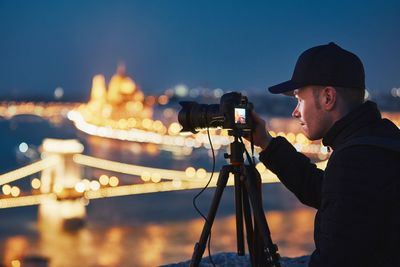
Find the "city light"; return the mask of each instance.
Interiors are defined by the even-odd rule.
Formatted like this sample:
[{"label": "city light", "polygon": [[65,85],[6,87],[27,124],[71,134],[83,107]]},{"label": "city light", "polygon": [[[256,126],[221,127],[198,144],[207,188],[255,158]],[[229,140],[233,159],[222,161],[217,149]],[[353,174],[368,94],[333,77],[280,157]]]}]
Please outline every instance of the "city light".
[{"label": "city light", "polygon": [[75,187],[75,189],[78,193],[82,193],[84,192],[86,188],[84,183],[83,182],[79,182],[75,185],[74,189]]},{"label": "city light", "polygon": [[153,183],[157,183],[161,181],[161,175],[159,173],[155,172],[151,175],[151,180]]},{"label": "city light", "polygon": [[43,150],[47,152],[62,153],[82,153],[84,149],[83,145],[77,140],[76,139],[72,139],[64,140],[57,139],[45,138],[42,145]]},{"label": "city light", "polygon": [[31,185],[33,189],[39,189],[41,185],[41,183],[40,179],[36,178],[34,178],[33,180],[32,178]]},{"label": "city light", "polygon": [[[207,134],[201,133],[196,134],[196,139],[192,135],[184,136],[179,135],[181,128],[178,123],[172,123],[167,130],[165,126],[159,121],[153,121],[149,119],[146,119],[141,122],[143,129],[135,128],[133,127],[126,129],[113,128],[109,126],[100,126],[92,124],[86,121],[80,113],[76,111],[70,111],[68,114],[68,118],[73,121],[77,129],[90,135],[113,139],[143,143],[149,143],[168,146],[184,146],[193,148],[197,148],[202,146],[209,147],[209,142]],[[231,140],[230,136],[218,135],[215,134],[211,136],[213,144],[216,149],[230,144]],[[130,123],[134,124],[132,119]]]},{"label": "city light", "polygon": [[94,180],[95,181],[91,181],[90,184],[90,190],[91,190],[95,191],[100,189],[101,185],[100,187],[100,183]]},{"label": "city light", "polygon": [[119,182],[119,179],[115,176],[111,176],[109,180],[109,184],[111,187],[115,187],[118,186]]},{"label": "city light", "polygon": [[23,167],[13,171],[0,175],[0,185],[4,185],[4,184],[12,182],[25,177],[41,171],[47,168],[49,168],[59,163],[59,158],[55,156],[52,156]]},{"label": "city light", "polygon": [[16,186],[12,186],[11,191],[11,196],[16,197],[20,195],[20,189]]},{"label": "city light", "polygon": [[34,205],[38,205],[44,201],[46,199],[50,198],[54,199],[56,198],[55,194],[42,194],[40,195],[20,196],[19,197],[11,198],[6,198],[0,199],[0,208],[10,208],[17,207]]},{"label": "city light", "polygon": [[191,167],[188,167],[185,171],[186,176],[190,178],[192,178],[196,175],[196,171],[195,168]]},{"label": "city light", "polygon": [[10,195],[11,193],[11,186],[8,184],[6,184],[2,186],[2,191],[4,195]]},{"label": "city light", "polygon": [[207,174],[206,170],[202,168],[200,168],[196,171],[196,175],[199,179],[203,179],[206,178]]},{"label": "city light", "polygon": [[100,184],[104,186],[108,185],[109,181],[109,177],[106,175],[101,175],[99,179]]},{"label": "city light", "polygon": [[23,143],[20,143],[19,147],[19,151],[23,153],[27,152],[28,150],[28,146],[25,142],[21,142]]},{"label": "city light", "polygon": [[90,181],[88,179],[84,179],[81,181],[84,185],[84,190],[90,190]]},{"label": "city light", "polygon": [[[115,172],[133,175],[147,179],[148,176],[150,180],[153,177],[154,180],[158,180],[158,177],[165,179],[172,180],[176,178],[183,180],[193,180],[193,178],[186,177],[186,171],[171,170],[158,168],[146,167],[136,165],[117,162],[93,157],[80,154],[73,155],[74,162],[81,165]],[[206,176],[210,176],[210,173],[206,172]]]},{"label": "city light", "polygon": [[64,93],[64,92],[63,88],[59,87],[57,87],[54,91],[54,95],[55,99],[59,99],[63,97]]}]

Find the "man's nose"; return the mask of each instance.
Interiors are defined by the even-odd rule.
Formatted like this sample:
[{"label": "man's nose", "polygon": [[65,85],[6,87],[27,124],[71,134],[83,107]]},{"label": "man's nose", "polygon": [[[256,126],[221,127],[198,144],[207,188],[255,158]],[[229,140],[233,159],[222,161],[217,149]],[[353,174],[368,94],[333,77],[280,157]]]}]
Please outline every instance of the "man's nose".
[{"label": "man's nose", "polygon": [[294,109],[292,113],[292,117],[297,118],[301,117],[300,116],[300,113],[298,109],[298,104],[295,109]]}]

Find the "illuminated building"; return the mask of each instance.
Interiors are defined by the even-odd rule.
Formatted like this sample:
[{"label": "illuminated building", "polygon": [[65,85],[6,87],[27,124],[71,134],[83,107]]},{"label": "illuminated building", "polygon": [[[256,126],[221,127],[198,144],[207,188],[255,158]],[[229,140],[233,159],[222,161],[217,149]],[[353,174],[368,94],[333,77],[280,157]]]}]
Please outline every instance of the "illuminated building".
[{"label": "illuminated building", "polygon": [[[208,135],[200,133],[196,135],[180,136],[181,127],[176,121],[166,125],[160,120],[153,120],[153,108],[156,103],[163,105],[167,104],[169,100],[165,94],[158,97],[152,96],[145,96],[136,83],[129,77],[125,73],[125,68],[119,65],[117,73],[111,79],[107,88],[105,79],[103,75],[96,75],[93,79],[92,87],[89,102],[81,105],[68,113],[68,118],[73,121],[77,129],[91,135],[114,139],[144,143],[151,143],[159,145],[170,146],[184,147],[191,150],[184,153],[190,154],[192,148],[197,148],[202,146],[209,147]],[[230,139],[226,133],[216,134],[221,131],[212,130],[214,148],[218,149],[222,146],[230,144]]]},{"label": "illuminated building", "polygon": [[[133,128],[138,129],[147,130],[155,124],[160,124],[150,121],[153,114],[154,96],[145,97],[143,93],[134,81],[125,74],[125,67],[120,65],[117,72],[111,79],[107,89],[105,79],[103,75],[96,75],[93,79],[89,103],[80,105],[77,110],[83,118],[85,122],[92,125],[110,127],[113,129],[128,130]],[[156,128],[161,132],[163,127],[162,123]]]}]

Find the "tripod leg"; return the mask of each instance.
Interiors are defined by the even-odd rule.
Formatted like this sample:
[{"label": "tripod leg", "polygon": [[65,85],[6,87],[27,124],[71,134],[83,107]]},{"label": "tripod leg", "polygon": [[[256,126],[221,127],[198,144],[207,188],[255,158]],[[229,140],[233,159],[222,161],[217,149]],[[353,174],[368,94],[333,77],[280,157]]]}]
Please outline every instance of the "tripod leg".
[{"label": "tripod leg", "polygon": [[250,206],[247,192],[244,186],[242,190],[242,191],[243,209],[246,228],[246,232],[247,242],[249,253],[251,263],[253,267],[257,266],[257,263],[255,249],[257,248],[254,242],[255,227],[253,230],[253,224],[251,214],[251,210]]},{"label": "tripod leg", "polygon": [[231,166],[227,165],[222,167],[217,181],[217,185],[211,205],[207,217],[207,219],[204,225],[199,242],[195,246],[190,265],[191,267],[195,267],[199,266],[199,264],[203,255],[212,226],[222,195],[227,183],[231,169]]},{"label": "tripod leg", "polygon": [[[268,266],[267,263],[268,255],[264,250],[264,244],[262,236],[259,234],[260,230],[256,223],[255,225],[254,230],[255,235],[254,239],[254,243],[255,249],[254,247],[256,258],[257,266]],[[257,200],[258,198],[259,203],[262,203],[261,181],[261,180],[257,179],[255,183],[257,192],[256,195]],[[256,217],[254,214],[254,221],[256,221]]]},{"label": "tripod leg", "polygon": [[235,171],[234,175],[235,189],[235,200],[236,220],[236,224],[237,246],[237,254],[241,256],[245,254],[244,242],[243,223],[243,205],[242,207],[243,200],[242,191],[243,187],[242,183],[240,179],[240,173]]},{"label": "tripod leg", "polygon": [[280,267],[280,257],[277,251],[277,246],[273,243],[270,235],[270,231],[265,217],[261,199],[261,192],[257,189],[257,185],[261,183],[261,179],[259,174],[255,168],[250,166],[245,166],[243,171],[244,183],[248,192],[254,216],[256,226],[259,231],[263,241],[264,247],[264,251],[266,255],[267,259],[266,260],[269,267]]}]

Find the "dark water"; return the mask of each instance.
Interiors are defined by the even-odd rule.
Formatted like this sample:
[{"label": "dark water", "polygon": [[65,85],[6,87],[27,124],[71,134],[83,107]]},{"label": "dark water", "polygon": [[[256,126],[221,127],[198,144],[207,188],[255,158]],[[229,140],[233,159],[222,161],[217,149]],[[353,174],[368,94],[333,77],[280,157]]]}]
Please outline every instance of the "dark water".
[{"label": "dark water", "polygon": [[[53,267],[70,266],[155,266],[166,263],[186,260],[191,257],[194,243],[198,240],[204,222],[192,207],[192,198],[199,190],[182,191],[148,194],[92,200],[87,207],[87,223],[85,228],[76,232],[66,232],[54,227],[40,223],[35,206],[9,209],[0,209],[0,256],[4,265],[9,266],[12,261],[27,255],[41,255],[49,258]],[[189,166],[202,167],[211,171],[211,160],[205,149],[198,149],[189,156],[177,156],[168,151],[160,150],[150,145],[141,145],[90,137],[76,131],[68,121],[56,126],[37,118],[24,116],[10,121],[0,121],[1,150],[0,157],[0,174],[18,168],[38,159],[39,154],[35,152],[45,138],[78,138],[85,146],[85,154],[93,155],[97,157],[146,166],[159,167],[182,170]],[[281,254],[287,256],[298,256],[310,253],[313,249],[312,235],[314,211],[301,205],[281,184],[265,184],[263,188],[264,207],[271,230],[273,240],[278,244]],[[232,188],[226,188],[218,210],[212,233],[212,251],[236,251],[234,195]],[[206,214],[215,190],[209,189],[199,198],[199,207]],[[21,142],[26,142],[31,149],[28,156],[18,151],[18,147]],[[217,171],[224,162],[221,151],[217,156]],[[29,189],[27,178],[14,183]],[[87,170],[86,175],[93,178],[99,175],[99,171]],[[122,181],[130,180],[130,176],[121,176]]]}]

